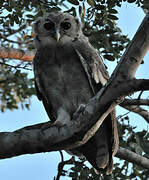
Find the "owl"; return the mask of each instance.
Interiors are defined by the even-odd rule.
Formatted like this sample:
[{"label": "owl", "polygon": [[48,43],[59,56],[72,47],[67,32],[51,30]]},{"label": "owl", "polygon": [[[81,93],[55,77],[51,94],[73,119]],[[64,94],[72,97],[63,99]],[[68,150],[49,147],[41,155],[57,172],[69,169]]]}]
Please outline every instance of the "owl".
[{"label": "owl", "polygon": [[[35,76],[35,85],[38,98],[42,101],[46,111],[51,121],[60,126],[67,124],[67,122],[74,120],[92,97],[105,85],[109,77],[104,64],[99,54],[92,46],[89,42],[87,37],[83,33],[83,27],[77,18],[67,13],[57,12],[52,12],[37,20],[34,25],[35,38],[34,40],[37,51],[33,61],[34,72]],[[73,154],[85,157],[94,168],[100,173],[105,174],[109,174],[112,172],[113,164],[112,156],[116,153],[118,146],[117,126],[114,112],[111,112],[104,121],[101,126],[95,134],[88,142],[81,146],[68,151]]]}]

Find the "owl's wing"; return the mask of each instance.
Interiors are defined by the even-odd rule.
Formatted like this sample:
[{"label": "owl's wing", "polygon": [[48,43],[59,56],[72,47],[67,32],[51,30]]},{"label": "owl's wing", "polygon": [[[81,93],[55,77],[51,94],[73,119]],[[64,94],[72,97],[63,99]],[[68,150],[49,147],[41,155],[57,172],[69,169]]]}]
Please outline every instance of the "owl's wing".
[{"label": "owl's wing", "polygon": [[[113,164],[112,155],[115,155],[118,149],[119,139],[118,140],[117,124],[115,116],[115,110],[113,110],[107,117],[103,123],[103,124],[96,133],[86,144],[79,148],[78,149],[86,156],[89,161],[94,167],[100,171],[102,170],[97,167],[105,167],[104,163],[102,166],[102,162],[106,162],[106,159],[101,159],[103,158],[107,158],[99,155],[94,155],[99,153],[104,154],[106,149],[104,148],[102,151],[102,146],[106,146],[106,142],[105,144],[104,141],[107,141],[109,152],[109,162],[106,168],[104,170],[106,174],[111,173]],[[99,84],[103,86],[106,84],[109,77],[108,73],[102,59],[95,49],[94,49],[88,41],[88,40],[85,36],[81,36],[75,41],[74,42],[74,48],[76,51],[78,55],[88,77],[89,82],[91,87],[96,94],[99,90],[100,90],[101,86],[99,87]],[[99,142],[99,137],[101,138],[103,142]],[[85,152],[84,149],[89,149]],[[101,137],[101,134],[103,134],[103,137]],[[99,88],[97,88],[97,84]]]},{"label": "owl's wing", "polygon": [[105,66],[102,59],[98,53],[92,46],[89,42],[87,37],[86,39],[86,37],[82,35],[77,40],[73,42],[73,45],[80,57],[81,56],[83,58],[88,65],[88,69],[90,70],[92,78],[94,79],[97,84],[100,83],[104,86],[109,78],[109,76]]},{"label": "owl's wing", "polygon": [[[33,64],[35,77],[35,84],[36,94],[39,100],[42,101],[42,102],[47,113],[51,121],[54,122],[56,120],[54,116],[54,112],[53,114],[54,111],[51,104],[46,98],[44,95],[42,84],[42,83],[38,81],[41,81],[37,71],[39,70],[37,69],[40,69],[39,59],[40,57],[40,51],[39,54],[37,52],[33,60]],[[42,60],[45,61],[47,60],[43,58],[46,58],[46,56],[42,56]]]},{"label": "owl's wing", "polygon": [[[93,87],[96,94],[100,89],[101,87],[97,89],[94,88],[98,86],[96,85],[102,84],[103,87],[107,82],[109,78],[109,75],[104,64],[102,59],[98,53],[95,48],[94,49],[90,43],[89,44],[88,38],[87,38],[83,35],[81,35],[77,40],[73,42],[74,49],[75,49],[77,53],[84,68],[89,80],[89,82],[90,84],[93,90]],[[115,113],[114,111],[110,114],[111,116],[112,124],[114,132],[114,138],[113,149],[115,149],[117,152],[118,144],[117,127],[116,121],[115,118]]]}]

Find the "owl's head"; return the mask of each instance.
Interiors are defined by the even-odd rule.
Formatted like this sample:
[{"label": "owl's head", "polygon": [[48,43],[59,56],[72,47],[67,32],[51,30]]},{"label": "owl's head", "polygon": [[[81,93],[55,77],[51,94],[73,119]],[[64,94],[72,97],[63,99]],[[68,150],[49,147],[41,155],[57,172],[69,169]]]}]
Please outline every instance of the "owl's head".
[{"label": "owl's head", "polygon": [[82,26],[78,19],[67,13],[57,12],[52,12],[43,17],[41,17],[36,21],[34,25],[35,39],[35,44],[37,48],[38,48],[48,45],[52,46],[53,45],[63,45],[64,43],[68,43],[68,44],[75,40],[75,39],[79,37],[80,34],[82,34]]}]

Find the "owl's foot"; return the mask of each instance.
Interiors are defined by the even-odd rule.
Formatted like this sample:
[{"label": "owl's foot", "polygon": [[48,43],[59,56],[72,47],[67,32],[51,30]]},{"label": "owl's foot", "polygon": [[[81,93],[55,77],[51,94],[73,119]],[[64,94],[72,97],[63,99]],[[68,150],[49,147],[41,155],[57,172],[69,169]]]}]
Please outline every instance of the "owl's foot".
[{"label": "owl's foot", "polygon": [[83,112],[86,106],[85,104],[80,104],[78,108],[74,114],[73,112],[73,118],[74,120],[78,118],[81,112],[82,113]]}]

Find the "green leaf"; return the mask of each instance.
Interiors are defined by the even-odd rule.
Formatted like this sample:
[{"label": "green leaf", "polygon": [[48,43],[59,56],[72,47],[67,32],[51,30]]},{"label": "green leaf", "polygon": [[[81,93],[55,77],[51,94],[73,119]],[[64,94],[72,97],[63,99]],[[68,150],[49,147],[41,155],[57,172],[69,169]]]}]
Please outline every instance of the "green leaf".
[{"label": "green leaf", "polygon": [[108,2],[108,6],[112,8],[113,7],[115,6],[115,2],[113,0],[109,0]]},{"label": "green leaf", "polygon": [[105,8],[105,6],[103,5],[99,5],[101,4],[97,5],[94,7],[98,10],[104,10]]},{"label": "green leaf", "polygon": [[141,64],[144,64],[144,60],[143,58]]},{"label": "green leaf", "polygon": [[114,15],[109,14],[108,17],[110,19],[114,20],[118,20],[118,17]]},{"label": "green leaf", "polygon": [[25,104],[25,106],[29,111],[29,104]]},{"label": "green leaf", "polygon": [[96,18],[99,19],[104,15],[97,13],[96,14]]},{"label": "green leaf", "polygon": [[70,172],[69,175],[69,177],[75,178],[78,177],[78,174],[74,172]]},{"label": "green leaf", "polygon": [[117,10],[113,9],[109,9],[109,13],[113,14],[117,14],[119,12]]},{"label": "green leaf", "polygon": [[6,4],[5,6],[4,6],[7,11],[11,12],[12,10],[12,8]]},{"label": "green leaf", "polygon": [[133,3],[137,0],[127,0],[129,4],[130,3]]},{"label": "green leaf", "polygon": [[34,18],[34,16],[30,14],[25,15],[29,18]]},{"label": "green leaf", "polygon": [[119,47],[118,47],[121,52],[124,48],[124,46],[123,45],[119,45]]},{"label": "green leaf", "polygon": [[75,5],[79,5],[79,2],[76,0],[67,0],[68,2]]},{"label": "green leaf", "polygon": [[16,15],[14,15],[14,20],[16,24],[20,24],[18,23],[20,22],[18,16]]},{"label": "green leaf", "polygon": [[91,6],[93,7],[95,5],[95,1],[93,0],[87,0],[87,3]]},{"label": "green leaf", "polygon": [[110,61],[114,61],[116,59],[111,55],[104,55],[104,58]]},{"label": "green leaf", "polygon": [[79,16],[82,17],[83,16],[82,7],[83,6],[79,6]]}]

